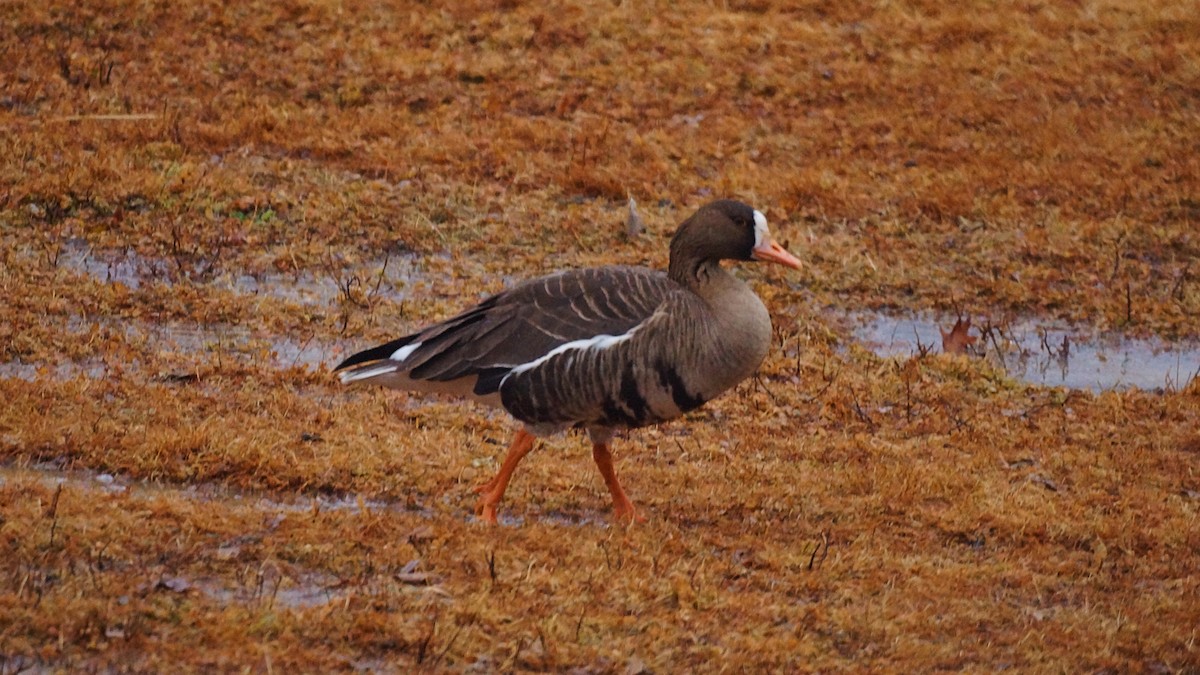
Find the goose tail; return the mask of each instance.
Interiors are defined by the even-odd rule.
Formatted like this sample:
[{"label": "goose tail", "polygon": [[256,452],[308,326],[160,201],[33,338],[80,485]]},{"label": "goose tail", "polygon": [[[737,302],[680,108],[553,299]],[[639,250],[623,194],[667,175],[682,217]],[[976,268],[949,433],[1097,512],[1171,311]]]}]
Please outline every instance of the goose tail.
[{"label": "goose tail", "polygon": [[421,344],[414,341],[416,336],[407,336],[388,343],[356,353],[344,360],[334,369],[343,384],[350,384],[369,381],[378,377],[398,372],[405,358]]}]

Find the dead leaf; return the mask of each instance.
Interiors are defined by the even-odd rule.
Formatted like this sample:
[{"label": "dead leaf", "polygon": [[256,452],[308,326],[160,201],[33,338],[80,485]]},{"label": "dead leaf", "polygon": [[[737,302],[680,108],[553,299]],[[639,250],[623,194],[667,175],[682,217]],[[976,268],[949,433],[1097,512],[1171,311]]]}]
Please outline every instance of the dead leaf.
[{"label": "dead leaf", "polygon": [[1057,492],[1059,488],[1056,483],[1052,480],[1039,474],[1034,474],[1029,477],[1030,481],[1043,487],[1051,491]]},{"label": "dead leaf", "polygon": [[415,585],[426,585],[430,584],[433,577],[432,573],[424,572],[412,572],[408,573],[400,572],[395,574],[395,579],[401,583]]},{"label": "dead leaf", "polygon": [[217,550],[216,556],[218,560],[230,560],[236,558],[241,552],[241,547],[237,545],[222,545]]},{"label": "dead leaf", "polygon": [[631,238],[636,237],[645,231],[645,225],[637,211],[637,203],[631,195],[628,200],[628,215],[626,225],[626,229],[627,235]]},{"label": "dead leaf", "polygon": [[401,570],[394,575],[394,578],[402,583],[416,585],[430,585],[435,577],[432,573],[426,572],[418,572],[417,569],[420,565],[420,559],[412,559]]},{"label": "dead leaf", "polygon": [[423,525],[414,529],[407,535],[407,539],[410,543],[426,541],[431,541],[434,537],[434,533],[431,527]]},{"label": "dead leaf", "polygon": [[178,593],[184,593],[191,589],[192,584],[186,580],[180,577],[163,576],[156,584],[156,588],[169,590]]},{"label": "dead leaf", "polygon": [[651,672],[643,660],[636,656],[630,656],[624,671],[625,675],[645,675]]},{"label": "dead leaf", "polygon": [[1098,573],[1103,567],[1108,555],[1108,548],[1102,540],[1097,540],[1092,552],[1092,565],[1093,573]]},{"label": "dead leaf", "polygon": [[968,316],[965,320],[962,318],[957,319],[955,324],[949,332],[939,329],[943,340],[943,352],[949,354],[966,354],[969,347],[977,341],[977,337],[969,335],[969,331],[971,324],[971,320]]},{"label": "dead leaf", "polygon": [[440,585],[430,585],[423,589],[426,594],[431,595],[435,595],[444,598],[453,598],[452,594]]}]

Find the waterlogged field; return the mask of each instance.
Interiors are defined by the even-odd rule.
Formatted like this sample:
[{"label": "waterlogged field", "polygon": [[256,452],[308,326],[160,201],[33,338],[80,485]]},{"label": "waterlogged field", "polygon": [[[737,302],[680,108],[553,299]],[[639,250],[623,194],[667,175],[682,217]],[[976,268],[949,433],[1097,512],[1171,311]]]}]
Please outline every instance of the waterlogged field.
[{"label": "waterlogged field", "polygon": [[[0,539],[0,671],[560,671],[583,672],[988,670],[1163,673],[1200,671],[1200,399],[1196,339],[1200,337],[1200,20],[1189,3],[1121,0],[1080,3],[586,3],[549,7],[537,3],[193,2],[5,2],[0,13]],[[743,267],[773,313],[776,343],[757,377],[687,418],[617,439],[618,472],[648,522],[617,527],[583,437],[547,438],[518,471],[495,529],[474,522],[472,487],[491,476],[515,425],[504,415],[439,398],[340,387],[328,368],[346,355],[450,314],[515,280],[561,268],[611,263],[665,265],[669,234],[697,205],[727,195],[755,204],[805,266],[800,272]],[[646,232],[627,234],[631,196]]]}]

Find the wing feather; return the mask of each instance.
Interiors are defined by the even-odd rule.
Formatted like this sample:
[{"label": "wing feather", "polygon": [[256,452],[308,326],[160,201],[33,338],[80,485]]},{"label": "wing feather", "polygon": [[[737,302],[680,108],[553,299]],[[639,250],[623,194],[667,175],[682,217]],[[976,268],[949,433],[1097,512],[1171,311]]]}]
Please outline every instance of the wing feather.
[{"label": "wing feather", "polygon": [[[599,336],[625,334],[647,318],[679,287],[662,273],[644,268],[618,266],[567,271],[530,280],[492,297],[459,314],[410,335],[353,355],[336,367],[344,381],[371,381],[370,373],[379,371],[379,383],[412,390],[451,391],[480,399],[495,393],[506,375],[517,366],[534,362],[562,345]],[[390,360],[400,347],[410,347],[401,361]],[[379,370],[384,361],[395,368]],[[445,386],[461,381],[463,386]]]}]

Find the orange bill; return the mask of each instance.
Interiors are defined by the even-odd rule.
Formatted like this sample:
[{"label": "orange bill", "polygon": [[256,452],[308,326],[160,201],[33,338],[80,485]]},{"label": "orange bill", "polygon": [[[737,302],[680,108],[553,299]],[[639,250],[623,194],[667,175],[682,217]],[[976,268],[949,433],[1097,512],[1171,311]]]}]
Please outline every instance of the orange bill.
[{"label": "orange bill", "polygon": [[800,269],[802,264],[800,260],[798,259],[771,238],[769,240],[752,249],[752,258],[762,261],[777,263],[793,269]]}]

